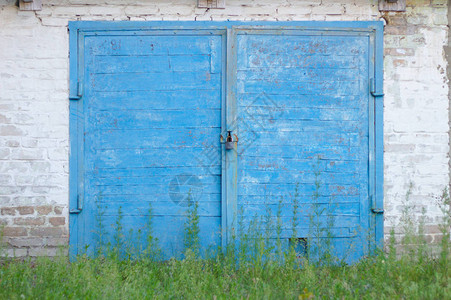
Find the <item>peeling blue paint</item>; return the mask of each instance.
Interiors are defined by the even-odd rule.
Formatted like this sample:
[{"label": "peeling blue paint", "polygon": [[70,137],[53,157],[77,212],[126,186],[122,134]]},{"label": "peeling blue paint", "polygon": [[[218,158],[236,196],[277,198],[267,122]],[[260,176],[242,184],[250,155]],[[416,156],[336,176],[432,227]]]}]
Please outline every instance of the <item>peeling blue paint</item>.
[{"label": "peeling blue paint", "polygon": [[[106,233],[113,235],[118,209],[122,210],[125,231],[133,229],[135,242],[140,234],[145,235],[150,202],[152,206],[153,229],[160,242],[166,257],[180,257],[183,247],[183,224],[186,220],[186,193],[198,200],[201,231],[200,237],[204,253],[209,247],[226,246],[236,231],[238,217],[249,223],[253,216],[267,216],[269,206],[274,217],[276,204],[282,196],[283,239],[289,244],[290,220],[290,197],[297,185],[302,200],[298,236],[302,240],[308,237],[309,218],[316,181],[320,181],[318,206],[333,218],[334,245],[342,258],[348,244],[354,244],[355,249],[347,260],[351,263],[383,243],[383,216],[372,213],[372,209],[383,207],[383,174],[382,97],[374,97],[370,91],[370,80],[374,80],[376,92],[382,92],[382,24],[378,22],[101,22],[70,21],[70,135],[71,139],[70,178],[70,241],[72,256],[82,253],[86,244],[89,254],[98,242],[99,213]],[[228,129],[240,139],[233,150],[225,150],[219,139]],[[77,214],[80,198],[84,202],[83,210]]]}]

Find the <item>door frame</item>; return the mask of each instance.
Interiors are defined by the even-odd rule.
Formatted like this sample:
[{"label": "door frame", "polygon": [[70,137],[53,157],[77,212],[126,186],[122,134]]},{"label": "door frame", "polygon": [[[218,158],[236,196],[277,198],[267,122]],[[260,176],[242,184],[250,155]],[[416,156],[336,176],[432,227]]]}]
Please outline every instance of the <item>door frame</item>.
[{"label": "door frame", "polygon": [[[315,31],[354,34],[360,33],[367,34],[370,39],[369,49],[370,53],[369,66],[370,75],[369,101],[369,191],[370,239],[369,243],[370,251],[383,246],[383,54],[383,23],[379,21],[300,21],[282,22],[264,21],[252,22],[230,21],[224,22],[202,21],[146,21],[140,22],[118,21],[69,21],[69,61],[70,65],[69,100],[69,138],[70,142],[69,173],[69,252],[71,259],[80,253],[84,230],[84,221],[81,212],[83,208],[83,159],[84,131],[83,120],[84,37],[90,35],[109,34],[129,32],[164,31],[192,31],[206,34],[222,32],[224,36],[222,54],[225,59],[223,63],[222,96],[222,132],[226,132],[228,128],[232,128],[236,122],[237,111],[236,98],[236,34],[240,31],[296,31],[301,32]],[[226,151],[222,146],[221,212],[222,246],[225,247],[236,232],[237,188],[237,151]]]}]

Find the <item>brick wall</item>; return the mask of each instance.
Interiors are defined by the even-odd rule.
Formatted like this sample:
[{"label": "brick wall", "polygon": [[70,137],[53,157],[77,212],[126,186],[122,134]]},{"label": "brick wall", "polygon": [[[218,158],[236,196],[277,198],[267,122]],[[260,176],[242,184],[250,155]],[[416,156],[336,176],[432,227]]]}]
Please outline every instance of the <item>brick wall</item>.
[{"label": "brick wall", "polygon": [[43,10],[36,12],[19,12],[11,0],[0,0],[0,225],[4,226],[5,241],[9,255],[23,256],[54,255],[59,245],[68,245],[68,148],[69,144],[68,115],[68,43],[67,24],[69,20],[268,20],[276,21],[299,20],[378,20],[382,15],[387,21],[385,40],[385,138],[385,178],[384,187],[387,231],[399,222],[406,193],[411,190],[410,201],[418,217],[423,207],[426,211],[426,225],[429,241],[437,239],[437,225],[440,215],[434,199],[449,182],[448,151],[449,130],[447,64],[443,49],[447,42],[447,0],[424,0],[408,1],[408,12],[379,14],[376,0],[253,0],[226,0],[227,9],[197,9],[195,0],[154,1],[98,0],[43,0]]},{"label": "brick wall", "polygon": [[[384,111],[385,179],[384,183],[385,211],[385,231],[387,235],[392,228],[398,224],[403,209],[407,208],[417,216],[416,223],[420,219],[424,208],[426,230],[429,242],[438,241],[440,232],[437,225],[443,215],[436,205],[437,197],[449,183],[448,153],[449,149],[449,128],[447,62],[444,55],[444,47],[447,43],[447,0],[437,1],[416,0],[407,2],[407,11],[402,13],[386,13],[382,14],[386,21],[384,44],[385,51],[384,68],[384,82],[385,86]],[[398,236],[403,233],[398,225],[396,232]],[[406,201],[406,195],[410,189],[410,196]]]}]

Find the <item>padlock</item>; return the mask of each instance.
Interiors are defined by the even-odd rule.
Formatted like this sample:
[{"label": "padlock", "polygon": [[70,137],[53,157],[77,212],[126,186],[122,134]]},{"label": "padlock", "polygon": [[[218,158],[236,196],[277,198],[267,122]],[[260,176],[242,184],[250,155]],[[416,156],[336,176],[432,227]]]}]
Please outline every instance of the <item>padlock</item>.
[{"label": "padlock", "polygon": [[234,149],[234,143],[231,135],[231,131],[228,131],[228,133],[225,144],[225,148],[226,150],[230,150]]}]

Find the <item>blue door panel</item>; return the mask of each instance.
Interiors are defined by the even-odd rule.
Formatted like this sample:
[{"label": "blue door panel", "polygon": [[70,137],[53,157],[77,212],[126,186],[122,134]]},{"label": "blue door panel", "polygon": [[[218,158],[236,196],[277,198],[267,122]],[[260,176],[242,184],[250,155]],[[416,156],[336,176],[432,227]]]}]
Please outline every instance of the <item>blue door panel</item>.
[{"label": "blue door panel", "polygon": [[[321,254],[315,245],[327,240],[337,257],[352,263],[382,243],[382,217],[373,212],[382,206],[382,101],[375,101],[382,98],[382,25],[377,22],[218,22],[151,22],[147,23],[117,22],[70,22],[71,62],[71,83],[70,232],[71,254],[93,254],[98,248],[109,244],[115,247],[119,234],[121,247],[130,253],[141,252],[146,246],[150,227],[163,253],[163,259],[182,256],[184,249],[184,232],[188,219],[190,199],[198,202],[201,253],[205,256],[232,241],[241,222],[245,228],[255,226],[269,238],[268,244],[281,244],[284,249],[293,244],[292,238],[300,239],[296,249],[318,259]],[[229,130],[238,139],[234,149],[226,150],[223,139]],[[296,205],[296,237],[292,233],[295,201]]]},{"label": "blue door panel", "polygon": [[[292,31],[277,35],[262,31],[257,34],[243,30],[237,33],[237,79],[238,135],[240,137],[238,151],[238,196],[237,203],[238,219],[244,218],[248,224],[254,219],[266,222],[271,215],[273,225],[280,221],[282,239],[292,238],[293,210],[294,201],[298,201],[297,225],[297,238],[306,239],[310,242],[326,238],[328,234],[334,237],[334,252],[341,260],[354,261],[366,253],[369,244],[366,236],[369,226],[368,208],[369,204],[369,148],[369,95],[368,88],[369,66],[369,36],[314,34],[310,35]],[[352,246],[352,253],[346,250]]]},{"label": "blue door panel", "polygon": [[[187,220],[188,201],[199,201],[198,212],[202,229],[200,233],[203,250],[219,246],[221,226],[221,178],[219,172],[210,172],[211,167],[219,170],[221,166],[219,137],[221,130],[222,72],[211,73],[212,63],[216,64],[214,70],[221,67],[221,53],[212,53],[212,49],[221,48],[222,36],[182,35],[174,36],[85,36],[84,133],[84,204],[83,212],[85,228],[81,234],[84,245],[89,245],[88,252],[94,251],[99,245],[114,244],[119,222],[122,226],[122,241],[126,245],[128,240],[136,248],[145,248],[149,219],[152,223],[153,236],[158,239],[165,258],[180,257],[184,249],[184,227]],[[205,150],[205,144],[211,145],[212,151],[218,154],[215,160],[209,161],[208,169],[198,158]]]}]

